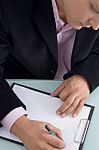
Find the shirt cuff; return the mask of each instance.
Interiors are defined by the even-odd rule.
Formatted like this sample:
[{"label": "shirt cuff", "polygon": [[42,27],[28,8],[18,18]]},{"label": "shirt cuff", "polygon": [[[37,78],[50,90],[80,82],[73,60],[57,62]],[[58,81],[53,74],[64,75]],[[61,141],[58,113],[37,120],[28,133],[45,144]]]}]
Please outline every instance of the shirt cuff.
[{"label": "shirt cuff", "polygon": [[0,121],[3,126],[10,132],[10,130],[12,126],[21,116],[26,115],[27,115],[27,113],[23,107],[19,107],[17,108],[16,108],[10,112]]}]

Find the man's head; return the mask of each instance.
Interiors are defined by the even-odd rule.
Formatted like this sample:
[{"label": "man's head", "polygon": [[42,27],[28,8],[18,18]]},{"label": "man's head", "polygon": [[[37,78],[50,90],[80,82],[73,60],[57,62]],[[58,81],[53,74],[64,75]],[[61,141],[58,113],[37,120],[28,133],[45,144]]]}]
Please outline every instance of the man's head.
[{"label": "man's head", "polygon": [[94,30],[97,30],[99,27],[99,0],[62,0],[63,2],[64,7],[64,11],[66,18],[67,22],[74,28],[77,29],[81,29],[83,27],[88,27],[92,26]]}]

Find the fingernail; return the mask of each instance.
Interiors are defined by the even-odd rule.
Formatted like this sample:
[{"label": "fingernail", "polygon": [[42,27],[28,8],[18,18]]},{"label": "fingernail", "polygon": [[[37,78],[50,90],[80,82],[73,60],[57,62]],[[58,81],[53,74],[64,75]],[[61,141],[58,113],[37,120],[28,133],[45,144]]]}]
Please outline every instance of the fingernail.
[{"label": "fingernail", "polygon": [[61,116],[63,119],[66,115],[67,114],[62,114]]},{"label": "fingernail", "polygon": [[56,111],[57,115],[60,115],[60,112],[58,111]]},{"label": "fingernail", "polygon": [[73,117],[76,117],[77,115],[78,114],[73,114]]}]

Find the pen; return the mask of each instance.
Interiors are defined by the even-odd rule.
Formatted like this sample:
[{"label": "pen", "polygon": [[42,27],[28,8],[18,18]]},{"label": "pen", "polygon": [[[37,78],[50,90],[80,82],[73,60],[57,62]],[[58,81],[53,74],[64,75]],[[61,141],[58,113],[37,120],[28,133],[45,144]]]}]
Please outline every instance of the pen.
[{"label": "pen", "polygon": [[54,131],[50,129],[48,125],[45,125],[45,127],[49,133],[50,134],[54,136],[58,136],[57,135]]},{"label": "pen", "polygon": [[58,133],[56,133],[52,130],[50,129],[48,125],[45,125],[45,127],[49,133],[50,134],[57,137],[58,138],[63,141],[63,139],[56,134]]}]

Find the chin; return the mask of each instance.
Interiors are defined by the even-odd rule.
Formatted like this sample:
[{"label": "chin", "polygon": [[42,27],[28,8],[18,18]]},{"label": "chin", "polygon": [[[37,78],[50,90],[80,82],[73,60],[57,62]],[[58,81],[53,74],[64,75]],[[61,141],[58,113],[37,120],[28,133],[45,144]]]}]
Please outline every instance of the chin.
[{"label": "chin", "polygon": [[76,30],[80,30],[84,27],[77,27]]},{"label": "chin", "polygon": [[82,29],[82,26],[78,26],[76,25],[70,24],[72,28],[78,30]]},{"label": "chin", "polygon": [[72,23],[74,22],[68,21],[68,24],[74,29],[78,30],[82,29],[82,27],[79,23],[79,25]]}]

